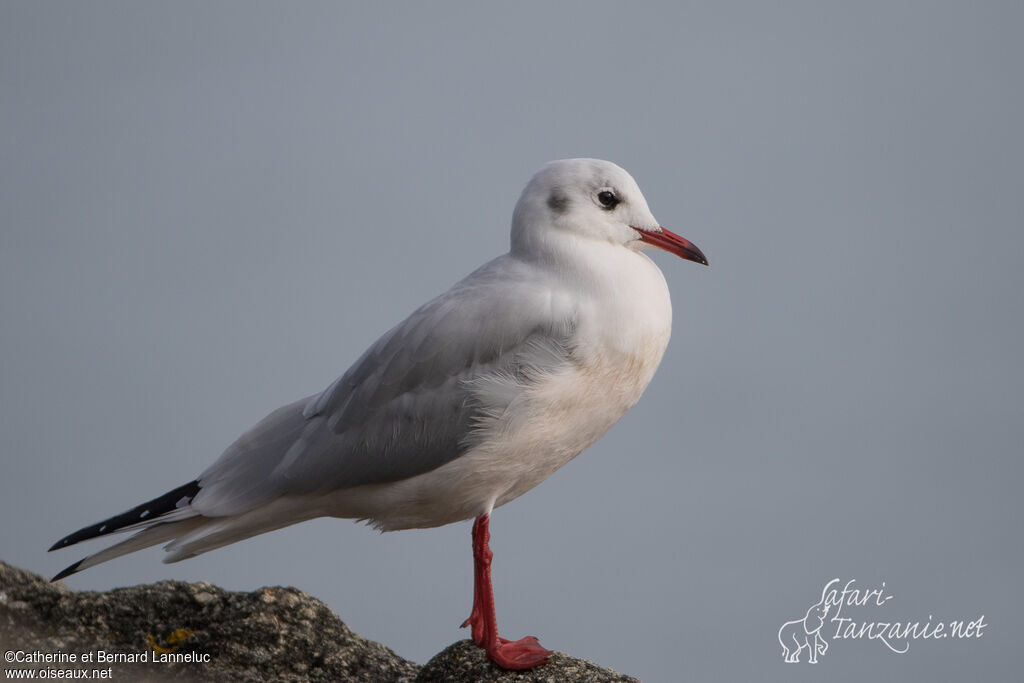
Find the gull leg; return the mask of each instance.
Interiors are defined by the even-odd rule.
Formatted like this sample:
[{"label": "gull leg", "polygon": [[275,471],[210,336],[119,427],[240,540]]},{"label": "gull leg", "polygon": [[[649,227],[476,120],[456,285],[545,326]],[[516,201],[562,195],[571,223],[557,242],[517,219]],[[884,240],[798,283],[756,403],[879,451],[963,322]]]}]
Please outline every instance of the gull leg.
[{"label": "gull leg", "polygon": [[474,642],[486,651],[488,658],[501,668],[515,670],[529,669],[547,662],[551,652],[541,646],[535,637],[528,636],[514,642],[498,636],[490,570],[493,554],[489,547],[489,514],[484,514],[477,518],[473,526],[474,582],[474,599],[471,615],[461,626],[471,625]]},{"label": "gull leg", "polygon": [[[486,545],[481,548],[479,543],[481,520],[486,519],[487,515],[477,518],[474,522],[472,534],[473,538],[474,570],[474,581],[473,604],[470,616],[461,624],[461,628],[472,626],[472,639],[479,647],[485,647],[484,634],[484,619],[482,609],[482,573],[481,568],[486,565],[489,569],[490,560],[492,555]],[[485,520],[483,533],[487,533]]]}]

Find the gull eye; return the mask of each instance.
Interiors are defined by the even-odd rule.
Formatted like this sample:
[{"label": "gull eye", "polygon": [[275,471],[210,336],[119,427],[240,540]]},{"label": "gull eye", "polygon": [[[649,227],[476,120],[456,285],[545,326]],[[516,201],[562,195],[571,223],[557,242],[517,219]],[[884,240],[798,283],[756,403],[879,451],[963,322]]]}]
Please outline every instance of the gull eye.
[{"label": "gull eye", "polygon": [[612,191],[604,190],[597,195],[598,200],[603,207],[608,210],[614,209],[620,201],[618,197]]}]

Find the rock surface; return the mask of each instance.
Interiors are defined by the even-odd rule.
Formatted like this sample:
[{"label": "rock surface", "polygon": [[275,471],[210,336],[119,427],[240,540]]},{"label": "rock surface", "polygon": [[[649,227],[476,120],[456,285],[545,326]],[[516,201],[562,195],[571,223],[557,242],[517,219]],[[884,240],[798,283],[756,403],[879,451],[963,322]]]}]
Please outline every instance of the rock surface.
[{"label": "rock surface", "polygon": [[[372,683],[454,681],[558,681],[621,682],[637,680],[557,652],[549,664],[524,673],[501,671],[488,662],[482,651],[467,640],[454,643],[422,667],[400,657],[386,647],[355,634],[325,604],[294,588],[264,588],[251,593],[229,592],[211,584],[168,581],[102,592],[73,591],[60,583],[52,584],[39,576],[0,562],[0,651],[18,653],[21,662],[0,661],[0,669],[97,670],[91,676],[134,681],[367,681]],[[62,660],[23,662],[54,654]],[[83,655],[92,657],[92,662],[82,662]]]},{"label": "rock surface", "polygon": [[525,672],[514,672],[501,670],[491,664],[482,650],[474,645],[470,640],[463,640],[453,644],[432,658],[419,672],[416,683],[468,682],[473,681],[487,682],[498,681],[512,683],[561,683],[566,681],[592,683],[640,683],[636,679],[599,666],[589,661],[575,658],[556,651],[547,664]]}]

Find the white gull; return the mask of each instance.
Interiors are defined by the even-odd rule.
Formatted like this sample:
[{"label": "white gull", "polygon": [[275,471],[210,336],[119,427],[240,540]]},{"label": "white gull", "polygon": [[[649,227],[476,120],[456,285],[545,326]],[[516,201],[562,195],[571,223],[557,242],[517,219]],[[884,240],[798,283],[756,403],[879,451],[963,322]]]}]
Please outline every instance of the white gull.
[{"label": "white gull", "polygon": [[531,636],[512,642],[498,637],[491,584],[488,522],[491,511],[530,490],[601,437],[637,402],[659,365],[670,336],[672,312],[667,284],[659,268],[641,250],[654,246],[699,263],[708,263],[698,247],[658,225],[633,177],[613,163],[592,159],[571,159],[549,163],[529,181],[513,211],[510,252],[488,262],[387,332],[324,391],[277,409],[241,436],[198,478],[146,503],[63,538],[51,550],[115,532],[136,531],[130,538],[91,555],[62,571],[55,580],[138,549],[167,542],[165,562],[178,561],[258,534],[322,516],[367,520],[382,530],[434,527],[473,518],[474,602],[469,620],[474,640],[502,668],[525,669],[545,662],[549,653]]}]

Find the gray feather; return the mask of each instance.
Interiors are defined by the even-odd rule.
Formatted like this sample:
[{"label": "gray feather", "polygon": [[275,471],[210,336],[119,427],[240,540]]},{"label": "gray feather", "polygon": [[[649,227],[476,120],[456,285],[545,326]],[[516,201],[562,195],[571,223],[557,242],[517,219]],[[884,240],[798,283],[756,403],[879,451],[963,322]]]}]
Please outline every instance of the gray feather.
[{"label": "gray feather", "polygon": [[531,381],[569,361],[575,311],[561,309],[543,277],[525,272],[514,281],[536,283],[511,297],[499,289],[511,270],[535,268],[505,255],[484,266],[441,296],[427,303],[379,339],[346,372],[321,393],[276,410],[239,438],[199,479],[201,490],[191,505],[205,516],[236,515],[283,495],[319,493],[356,486],[397,481],[430,471],[462,455],[475,443],[474,433],[489,420],[501,415]]}]

